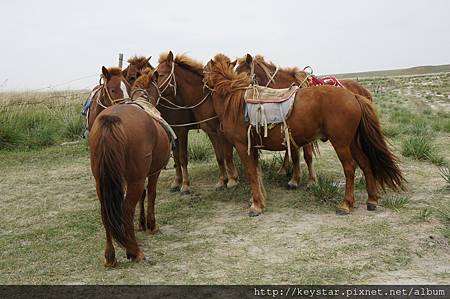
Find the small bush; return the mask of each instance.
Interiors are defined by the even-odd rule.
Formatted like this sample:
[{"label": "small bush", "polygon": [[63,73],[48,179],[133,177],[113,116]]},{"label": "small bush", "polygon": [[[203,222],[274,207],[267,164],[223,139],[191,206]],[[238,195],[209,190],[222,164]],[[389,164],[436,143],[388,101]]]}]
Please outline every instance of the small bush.
[{"label": "small bush", "polygon": [[433,212],[432,214],[432,209],[428,208],[425,208],[420,210],[418,215],[417,216],[418,219],[425,222],[429,222],[431,219]]},{"label": "small bush", "polygon": [[206,161],[210,161],[214,156],[214,151],[213,147],[206,134],[202,132],[192,132],[189,134],[188,151],[189,160],[202,162]]},{"label": "small bush", "polygon": [[439,173],[440,171],[441,176],[444,180],[446,183],[447,190],[448,189],[450,189],[450,167],[448,166],[443,166],[439,168]]},{"label": "small bush", "polygon": [[405,207],[409,202],[409,198],[405,196],[393,195],[386,197],[381,200],[380,204],[384,207],[397,211],[401,208]]},{"label": "small bush", "polygon": [[326,177],[319,177],[317,183],[310,188],[312,192],[315,197],[324,202],[329,203],[336,204],[340,202],[342,195],[342,191],[339,182],[333,180],[333,179]]},{"label": "small bush", "polygon": [[419,160],[425,161],[429,161],[437,165],[445,165],[445,159],[437,154],[437,150],[431,143],[427,137],[421,136],[413,136],[408,138],[403,142],[402,147],[402,155],[408,157],[412,157]]}]

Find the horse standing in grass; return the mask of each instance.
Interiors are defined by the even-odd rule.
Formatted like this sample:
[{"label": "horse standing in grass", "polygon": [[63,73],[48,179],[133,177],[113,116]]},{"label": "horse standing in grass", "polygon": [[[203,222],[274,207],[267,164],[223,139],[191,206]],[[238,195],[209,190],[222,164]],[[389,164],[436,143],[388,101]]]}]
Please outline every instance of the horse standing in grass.
[{"label": "horse standing in grass", "polygon": [[[156,229],[154,213],[154,204],[156,193],[156,185],[160,172],[168,162],[170,155],[169,137],[161,125],[144,111],[136,105],[123,103],[128,98],[127,89],[129,89],[128,83],[123,76],[120,68],[102,68],[104,82],[94,98],[89,116],[89,140],[91,156],[91,169],[96,181],[97,194],[100,201],[102,219],[106,233],[105,266],[112,267],[116,265],[115,251],[112,239],[125,248],[127,257],[135,261],[140,261],[145,257],[136,241],[133,222],[136,204],[145,194],[145,182],[148,177],[148,189],[149,205],[146,226],[153,233]],[[152,101],[156,102],[159,93],[156,84],[151,96]]]},{"label": "horse standing in grass", "polygon": [[[299,146],[312,142],[319,138],[329,140],[334,148],[343,167],[346,179],[344,200],[337,206],[337,213],[348,214],[354,207],[354,181],[356,161],[363,171],[366,181],[368,197],[367,204],[367,210],[375,210],[378,203],[378,188],[387,186],[395,190],[403,190],[406,182],[401,173],[396,156],[389,149],[384,139],[378,118],[370,101],[345,89],[332,86],[319,86],[299,89],[296,93],[290,115],[286,122],[289,128],[292,140]],[[247,89],[251,88],[251,80],[246,73],[237,74],[234,70],[234,65],[225,55],[219,54],[205,66],[205,77],[209,86],[215,90],[213,94],[213,104],[222,124],[225,135],[235,147],[246,170],[252,190],[252,204],[249,212],[249,216],[255,216],[261,213],[265,205],[265,194],[261,176],[261,170],[259,162],[258,150],[252,146],[248,148],[248,123],[243,121],[244,109],[244,95]],[[264,149],[273,150],[285,150],[283,143],[284,137],[279,123],[268,131],[268,136],[262,140]],[[254,137],[250,142],[255,143]]]},{"label": "horse standing in grass", "polygon": [[176,176],[171,186],[172,191],[180,190],[183,194],[190,191],[190,182],[187,168],[188,162],[187,148],[188,144],[188,131],[193,128],[201,128],[208,136],[213,146],[219,168],[219,180],[215,188],[226,187],[230,188],[237,185],[238,173],[233,162],[233,147],[224,137],[220,129],[220,123],[210,100],[211,91],[204,88],[203,79],[203,64],[183,55],[174,56],[172,52],[160,54],[158,69],[159,77],[158,82],[161,93],[161,98],[157,107],[163,116],[173,128],[178,138],[177,148],[173,151],[176,169]]},{"label": "horse standing in grass", "polygon": [[[279,68],[272,63],[265,60],[263,56],[257,55],[253,58],[249,53],[242,58],[238,59],[238,63],[236,69],[238,73],[246,72],[257,84],[275,89],[287,88],[294,84],[301,87],[306,87],[310,85],[308,78],[308,73],[295,67],[291,68]],[[303,147],[304,159],[307,165],[309,174],[308,185],[314,184],[317,179],[316,173],[313,166],[313,158],[314,148],[312,144],[308,144]],[[338,80],[345,88],[354,93],[365,97],[372,102],[373,100],[372,93],[357,82],[353,80],[343,80]],[[278,174],[286,174],[289,167],[289,158],[287,153],[285,153],[284,159]],[[299,172],[300,166],[293,162],[293,176],[290,182],[295,183],[296,172]],[[297,153],[293,150],[293,160],[296,159]],[[295,185],[290,186],[294,187]]]}]

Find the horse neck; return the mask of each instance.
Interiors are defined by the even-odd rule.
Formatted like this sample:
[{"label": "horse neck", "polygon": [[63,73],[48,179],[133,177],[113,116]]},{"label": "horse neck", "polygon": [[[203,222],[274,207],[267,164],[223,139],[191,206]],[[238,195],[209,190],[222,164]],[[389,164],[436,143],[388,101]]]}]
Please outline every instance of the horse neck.
[{"label": "horse neck", "polygon": [[203,97],[203,78],[194,73],[179,66],[175,66],[175,76],[177,83],[178,88],[177,91],[177,96],[182,103],[186,105],[193,105],[198,103]]},{"label": "horse neck", "polygon": [[[295,76],[288,71],[279,68],[273,81],[267,87],[274,88],[285,88],[290,87],[292,83],[295,83]],[[268,76],[261,66],[257,66],[259,67],[255,67],[255,74],[258,81],[260,85],[265,86],[268,84],[269,80]],[[276,70],[276,67],[272,65],[268,65],[264,64],[264,67],[268,69],[272,76]]]}]

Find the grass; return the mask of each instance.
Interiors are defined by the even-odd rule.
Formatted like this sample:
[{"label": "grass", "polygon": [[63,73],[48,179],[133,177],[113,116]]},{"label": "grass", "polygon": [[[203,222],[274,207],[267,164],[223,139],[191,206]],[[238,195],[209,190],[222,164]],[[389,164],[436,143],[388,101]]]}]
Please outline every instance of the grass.
[{"label": "grass", "polygon": [[450,190],[450,167],[448,166],[443,166],[439,168],[439,171],[441,176],[444,180],[446,183],[446,188]]},{"label": "grass", "polygon": [[206,134],[202,131],[191,131],[189,134],[189,139],[188,154],[189,160],[194,161],[201,162],[210,161],[214,156],[214,151],[211,143],[209,139],[205,136]]},{"label": "grass", "polygon": [[406,206],[410,201],[410,200],[407,196],[399,195],[391,195],[384,197],[381,201],[381,205],[384,207],[398,212],[398,211]]},{"label": "grass", "polygon": [[402,144],[402,155],[408,157],[412,157],[419,160],[425,161],[429,161],[439,166],[445,164],[445,159],[437,153],[437,149],[432,144],[427,137],[421,136],[414,136],[406,138]]},{"label": "grass", "polygon": [[319,176],[317,184],[311,186],[311,190],[314,196],[321,201],[326,203],[335,204],[339,202],[342,197],[342,188],[338,182],[331,178],[324,176]]}]

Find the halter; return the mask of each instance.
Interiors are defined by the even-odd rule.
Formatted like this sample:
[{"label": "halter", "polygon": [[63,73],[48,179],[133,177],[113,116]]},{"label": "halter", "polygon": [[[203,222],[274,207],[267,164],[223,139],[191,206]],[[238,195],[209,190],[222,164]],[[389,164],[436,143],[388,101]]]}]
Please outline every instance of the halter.
[{"label": "halter", "polygon": [[[101,102],[101,98],[105,97],[97,97],[96,101],[98,105],[105,109],[115,104],[120,102],[124,102],[126,99],[130,99],[127,97],[125,97],[117,99],[113,99],[110,93],[106,84],[106,80],[102,74],[100,77],[99,83],[101,86],[100,90],[102,95],[106,94],[106,98],[108,99],[110,103],[109,105],[105,105],[105,104]],[[121,77],[121,83],[122,81],[125,85],[129,83],[125,80],[125,79]]]},{"label": "halter", "polygon": [[[151,103],[150,95],[149,94],[147,90],[142,88],[136,88],[131,91],[130,99],[133,100],[135,92],[142,92],[143,94],[144,95],[139,95],[149,101]],[[160,90],[157,84],[153,81],[151,81],[152,84],[155,88],[158,94],[158,97],[155,102],[156,102],[154,106],[156,107],[159,103],[159,102],[162,97]]]}]

